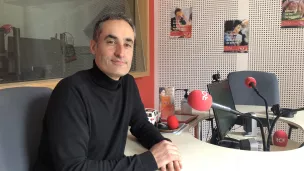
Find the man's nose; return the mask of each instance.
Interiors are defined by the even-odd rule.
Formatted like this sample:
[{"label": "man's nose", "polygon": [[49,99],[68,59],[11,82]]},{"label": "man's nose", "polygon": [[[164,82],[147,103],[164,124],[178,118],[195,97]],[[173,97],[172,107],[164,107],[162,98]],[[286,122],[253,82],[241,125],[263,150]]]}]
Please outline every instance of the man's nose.
[{"label": "man's nose", "polygon": [[121,58],[124,56],[124,46],[122,44],[118,44],[116,45],[115,56]]}]

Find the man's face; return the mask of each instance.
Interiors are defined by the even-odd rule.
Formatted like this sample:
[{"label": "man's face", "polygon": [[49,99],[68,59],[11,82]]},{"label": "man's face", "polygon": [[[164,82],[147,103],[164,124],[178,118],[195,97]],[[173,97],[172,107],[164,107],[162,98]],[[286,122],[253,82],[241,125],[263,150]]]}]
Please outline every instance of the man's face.
[{"label": "man's face", "polygon": [[178,11],[176,14],[177,17],[183,17],[183,12],[182,11]]},{"label": "man's face", "polygon": [[241,29],[241,25],[240,24],[238,25],[234,28],[233,33],[235,34],[239,33]]},{"label": "man's face", "polygon": [[130,70],[132,61],[133,53],[134,41],[135,37],[134,32],[132,28],[126,21],[122,20],[109,20],[103,23],[99,37],[98,42],[91,40],[90,46],[91,50],[91,53],[95,55],[96,64],[100,70],[104,72],[107,75],[114,80],[118,80],[122,76],[126,75]]},{"label": "man's face", "polygon": [[160,94],[161,96],[165,96],[166,94],[165,95],[165,90],[162,90]]}]

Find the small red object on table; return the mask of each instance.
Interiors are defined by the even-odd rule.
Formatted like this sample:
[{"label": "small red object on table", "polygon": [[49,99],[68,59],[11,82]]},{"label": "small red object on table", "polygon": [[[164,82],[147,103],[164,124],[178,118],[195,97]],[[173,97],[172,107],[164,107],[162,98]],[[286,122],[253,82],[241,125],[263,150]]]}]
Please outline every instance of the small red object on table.
[{"label": "small red object on table", "polygon": [[[194,114],[183,114],[179,112],[177,112],[173,115],[175,115],[179,122],[180,123],[184,123],[188,124],[189,123],[198,117],[198,115]],[[167,122],[167,119],[163,118],[160,120],[163,122]]]}]

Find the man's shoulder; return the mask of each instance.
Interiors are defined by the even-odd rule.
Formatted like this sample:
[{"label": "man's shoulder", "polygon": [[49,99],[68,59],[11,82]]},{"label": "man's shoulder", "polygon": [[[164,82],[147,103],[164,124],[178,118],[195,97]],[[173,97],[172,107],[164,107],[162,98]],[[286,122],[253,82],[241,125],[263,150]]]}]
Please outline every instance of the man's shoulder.
[{"label": "man's shoulder", "polygon": [[122,77],[125,79],[134,80],[134,77],[132,75],[128,73],[129,74],[127,74]]},{"label": "man's shoulder", "polygon": [[55,88],[56,89],[71,89],[75,88],[80,87],[85,84],[87,84],[87,80],[89,75],[88,74],[88,70],[81,70],[83,71],[79,71],[71,75],[66,77],[59,81]]},{"label": "man's shoulder", "polygon": [[123,76],[122,79],[123,83],[129,85],[133,85],[137,83],[135,83],[135,79],[131,74],[127,74]]}]

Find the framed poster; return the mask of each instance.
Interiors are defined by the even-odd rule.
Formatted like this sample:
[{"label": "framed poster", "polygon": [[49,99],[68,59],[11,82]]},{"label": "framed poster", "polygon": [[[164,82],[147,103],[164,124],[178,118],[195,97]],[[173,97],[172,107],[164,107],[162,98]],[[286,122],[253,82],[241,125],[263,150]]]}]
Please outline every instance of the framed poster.
[{"label": "framed poster", "polygon": [[161,114],[161,119],[167,119],[168,116],[174,115],[175,111],[174,99],[175,93],[175,88],[172,86],[168,87],[159,87],[159,110]]},{"label": "framed poster", "polygon": [[295,28],[304,27],[304,0],[282,0],[282,15],[281,28]]},{"label": "framed poster", "polygon": [[242,53],[246,53],[248,52],[249,38],[249,23],[248,19],[244,19],[246,20],[231,20],[225,21],[224,32],[224,52]]},{"label": "framed poster", "polygon": [[171,25],[170,32],[170,38],[191,38],[192,34],[192,7],[186,8],[175,7],[171,12],[170,19],[170,27]]}]

